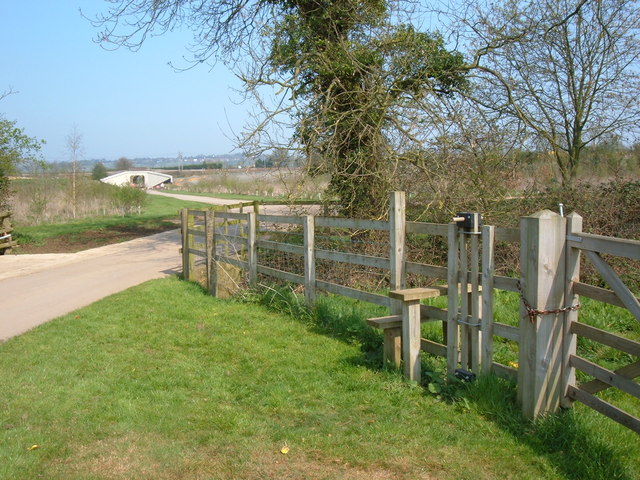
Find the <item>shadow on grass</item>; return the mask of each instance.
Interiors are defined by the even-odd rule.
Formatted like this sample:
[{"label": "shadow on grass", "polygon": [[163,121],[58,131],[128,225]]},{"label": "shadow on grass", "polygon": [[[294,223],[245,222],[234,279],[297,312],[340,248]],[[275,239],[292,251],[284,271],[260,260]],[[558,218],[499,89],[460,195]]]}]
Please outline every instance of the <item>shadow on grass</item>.
[{"label": "shadow on grass", "polygon": [[[423,383],[426,395],[433,395],[457,408],[474,411],[491,421],[514,437],[516,441],[526,445],[538,454],[548,459],[565,478],[572,479],[632,480],[632,475],[621,459],[624,446],[614,447],[600,439],[595,428],[588,425],[572,409],[531,422],[524,419],[517,404],[516,387],[513,383],[493,376],[479,377],[474,383],[466,383],[459,380],[446,378],[446,365],[441,358],[424,356],[423,361]],[[311,331],[322,334],[349,344],[359,346],[362,355],[344,360],[350,363],[378,370],[391,367],[383,365],[382,344],[382,333],[366,325],[366,317],[385,315],[385,309],[330,296],[319,298],[313,310],[307,309],[303,299],[290,288],[279,287],[255,295],[253,300],[270,308],[290,315],[306,323]]]},{"label": "shadow on grass", "polygon": [[600,439],[598,431],[587,425],[573,409],[564,410],[557,414],[549,415],[533,422],[524,419],[517,404],[516,387],[513,383],[494,376],[480,377],[472,384],[462,386],[465,397],[475,411],[487,418],[512,435],[521,443],[528,445],[532,450],[550,460],[567,479],[610,479],[631,480],[632,475],[621,459],[624,448],[622,444],[613,447]]}]

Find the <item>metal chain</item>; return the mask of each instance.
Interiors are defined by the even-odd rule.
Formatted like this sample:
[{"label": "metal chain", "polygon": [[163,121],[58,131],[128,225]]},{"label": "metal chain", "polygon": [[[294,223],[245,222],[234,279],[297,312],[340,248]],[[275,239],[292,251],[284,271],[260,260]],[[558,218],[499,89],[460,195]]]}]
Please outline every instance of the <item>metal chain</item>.
[{"label": "metal chain", "polygon": [[576,311],[581,307],[580,303],[567,307],[557,309],[549,310],[538,310],[533,308],[529,303],[524,296],[524,293],[520,281],[517,281],[517,287],[522,301],[525,307],[528,316],[531,323],[535,323],[535,317],[541,315],[558,314],[567,312],[572,311]]}]

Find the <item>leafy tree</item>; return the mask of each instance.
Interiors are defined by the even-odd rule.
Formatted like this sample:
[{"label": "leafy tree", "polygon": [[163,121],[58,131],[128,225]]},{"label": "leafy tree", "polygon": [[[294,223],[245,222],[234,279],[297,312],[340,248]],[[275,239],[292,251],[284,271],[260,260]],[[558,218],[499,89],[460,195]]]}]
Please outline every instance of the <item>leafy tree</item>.
[{"label": "leafy tree", "polygon": [[38,153],[45,142],[32,137],[27,136],[21,128],[17,127],[16,122],[0,118],[0,208],[8,208],[7,204],[9,195],[9,180],[8,176],[16,173],[18,165],[27,162],[41,162]]},{"label": "leafy tree", "polygon": [[92,170],[92,179],[95,180],[99,180],[108,176],[108,172],[105,166],[105,165],[100,162],[99,162],[94,165],[94,166]]},{"label": "leafy tree", "polygon": [[128,170],[132,168],[133,166],[133,162],[127,158],[125,157],[121,157],[116,161],[115,168],[117,170]]}]

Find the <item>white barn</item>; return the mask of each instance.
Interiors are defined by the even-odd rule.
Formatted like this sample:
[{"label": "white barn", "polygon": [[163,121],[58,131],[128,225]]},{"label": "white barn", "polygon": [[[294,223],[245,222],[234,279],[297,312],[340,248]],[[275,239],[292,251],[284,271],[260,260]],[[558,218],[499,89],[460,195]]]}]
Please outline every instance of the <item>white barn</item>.
[{"label": "white barn", "polygon": [[118,186],[133,186],[147,189],[160,188],[167,183],[172,183],[172,177],[171,175],[150,171],[123,171],[101,179],[102,182]]}]

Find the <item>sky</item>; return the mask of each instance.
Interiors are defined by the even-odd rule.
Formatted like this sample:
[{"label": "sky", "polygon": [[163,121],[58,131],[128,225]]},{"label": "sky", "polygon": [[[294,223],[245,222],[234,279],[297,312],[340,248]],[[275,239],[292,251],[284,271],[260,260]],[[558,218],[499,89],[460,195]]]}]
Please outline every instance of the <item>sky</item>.
[{"label": "sky", "polygon": [[175,157],[180,153],[186,156],[202,154],[225,154],[234,151],[234,135],[241,132],[251,106],[239,104],[240,96],[236,91],[241,84],[224,65],[219,64],[213,69],[205,65],[183,72],[176,72],[167,62],[181,63],[191,36],[179,32],[150,38],[137,53],[121,48],[115,51],[107,51],[94,41],[100,32],[79,11],[90,17],[97,12],[105,12],[108,5],[104,0],[40,0],[18,1],[0,0],[0,93],[10,90],[17,92],[0,100],[0,117],[14,121],[29,136],[47,141],[41,152],[47,162],[67,161],[71,157],[66,140],[75,131],[81,135],[81,159],[115,160],[121,157]]}]

